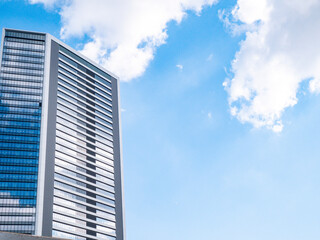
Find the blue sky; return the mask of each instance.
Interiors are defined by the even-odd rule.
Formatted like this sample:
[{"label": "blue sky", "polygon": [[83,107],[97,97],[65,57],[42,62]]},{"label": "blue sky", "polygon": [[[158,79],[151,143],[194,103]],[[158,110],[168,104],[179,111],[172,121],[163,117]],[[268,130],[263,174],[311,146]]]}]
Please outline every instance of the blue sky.
[{"label": "blue sky", "polygon": [[[164,22],[156,33],[148,32],[145,36],[140,28],[134,29],[142,35],[135,43],[141,44],[132,50],[145,51],[132,67],[141,71],[136,72],[128,68],[121,69],[109,54],[116,53],[132,61],[137,55],[123,55],[119,46],[134,46],[132,42],[121,37],[131,36],[125,22],[116,31],[111,27],[95,26],[96,20],[76,32],[69,30],[73,23],[68,17],[79,20],[78,16],[68,15],[64,1],[59,1],[54,5],[48,5],[51,1],[12,1],[0,1],[0,27],[48,32],[77,49],[82,50],[124,78],[121,84],[122,132],[127,240],[236,240],[315,240],[320,238],[320,177],[319,173],[320,167],[320,129],[319,64],[320,54],[318,30],[320,26],[318,14],[320,7],[319,1],[307,0],[302,4],[298,1],[246,0],[196,1],[174,0],[178,7],[163,20],[161,16],[155,20],[149,16],[152,27]],[[126,20],[126,16],[131,16],[130,8],[125,11],[121,7],[118,13]],[[69,9],[80,7],[73,0]],[[116,35],[113,40],[105,39],[110,34]],[[94,48],[86,47],[89,42],[94,42]],[[46,6],[31,3],[46,2]],[[105,1],[107,10],[111,1]],[[165,32],[166,36],[159,34]]]}]

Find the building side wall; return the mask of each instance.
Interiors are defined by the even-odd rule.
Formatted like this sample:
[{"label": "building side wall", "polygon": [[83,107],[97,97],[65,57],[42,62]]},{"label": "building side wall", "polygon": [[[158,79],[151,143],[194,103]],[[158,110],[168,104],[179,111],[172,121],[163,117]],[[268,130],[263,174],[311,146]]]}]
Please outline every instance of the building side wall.
[{"label": "building side wall", "polygon": [[113,118],[114,122],[113,125],[114,129],[113,133],[114,149],[114,161],[115,183],[115,192],[116,208],[115,206],[116,214],[116,230],[117,240],[125,240],[125,234],[124,211],[124,207],[123,198],[124,200],[123,191],[123,181],[122,160],[122,156],[121,133],[120,109],[120,101],[119,88],[118,83],[119,85],[118,79],[112,78],[112,85],[113,93],[112,97],[113,105]]},{"label": "building side wall", "polygon": [[52,236],[53,203],[54,179],[55,148],[56,129],[56,125],[57,93],[57,85],[58,67],[58,63],[59,45],[55,42],[51,40],[51,48],[50,65],[49,86],[48,109],[47,136],[46,151],[46,155],[45,162],[46,160],[45,173],[44,201],[43,208],[43,219],[42,236]]},{"label": "building side wall", "polygon": [[0,56],[0,66],[1,68],[2,57],[3,51],[4,39],[5,33],[5,29],[2,29],[1,41]]}]

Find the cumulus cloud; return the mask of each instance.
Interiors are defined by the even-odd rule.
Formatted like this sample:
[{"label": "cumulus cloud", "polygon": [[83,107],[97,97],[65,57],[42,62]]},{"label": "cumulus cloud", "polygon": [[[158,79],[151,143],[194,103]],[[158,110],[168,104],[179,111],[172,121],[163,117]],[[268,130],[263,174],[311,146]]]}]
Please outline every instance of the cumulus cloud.
[{"label": "cumulus cloud", "polygon": [[281,132],[283,128],[282,115],[286,108],[294,106],[298,101],[297,94],[302,81],[309,81],[309,88],[311,92],[320,93],[320,14],[320,0],[239,0],[233,10],[229,12],[224,11],[220,12],[223,20],[235,32],[245,31],[245,38],[240,44],[240,49],[233,60],[231,70],[233,78],[225,80],[224,85],[229,95],[230,112],[242,122],[248,122],[257,128],[266,127],[276,132]]},{"label": "cumulus cloud", "polygon": [[56,5],[60,10],[62,22],[61,35],[64,39],[72,37],[89,37],[90,41],[85,44],[82,52],[108,69],[120,76],[121,80],[128,81],[142,75],[153,58],[157,47],[165,43],[168,36],[166,31],[168,22],[173,21],[180,23],[183,18],[190,10],[199,14],[204,7],[213,5],[217,0],[119,0],[115,1],[107,0],[28,0],[32,3],[42,3],[48,6]]}]

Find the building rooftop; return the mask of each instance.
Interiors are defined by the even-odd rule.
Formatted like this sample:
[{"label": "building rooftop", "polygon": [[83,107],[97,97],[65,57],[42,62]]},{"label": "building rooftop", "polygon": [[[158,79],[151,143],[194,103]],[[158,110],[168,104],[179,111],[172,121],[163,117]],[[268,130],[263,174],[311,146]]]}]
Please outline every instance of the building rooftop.
[{"label": "building rooftop", "polygon": [[30,235],[7,232],[1,232],[0,230],[0,240],[65,240],[67,239],[57,238],[50,237],[36,236],[32,236]]}]

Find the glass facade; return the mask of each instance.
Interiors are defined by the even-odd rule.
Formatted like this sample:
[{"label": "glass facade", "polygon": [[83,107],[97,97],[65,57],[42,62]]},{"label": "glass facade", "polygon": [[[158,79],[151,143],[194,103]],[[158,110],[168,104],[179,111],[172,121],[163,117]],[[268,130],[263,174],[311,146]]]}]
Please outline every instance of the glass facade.
[{"label": "glass facade", "polygon": [[55,156],[54,183],[53,228],[53,236],[82,240],[116,240],[115,194],[114,165],[113,122],[111,77],[67,49],[60,47],[59,53],[57,99],[56,139]]},{"label": "glass facade", "polygon": [[16,232],[30,234],[35,234],[35,223],[38,169],[41,113],[42,103],[42,89],[44,70],[45,42],[45,34],[26,33],[7,30],[4,38],[0,78],[0,231]]}]

